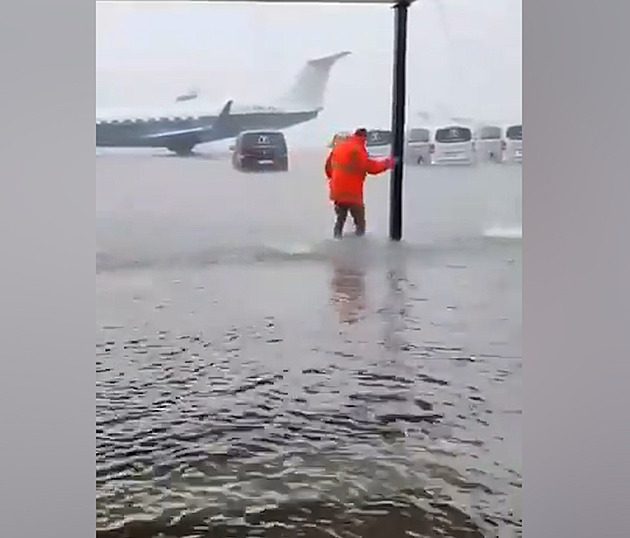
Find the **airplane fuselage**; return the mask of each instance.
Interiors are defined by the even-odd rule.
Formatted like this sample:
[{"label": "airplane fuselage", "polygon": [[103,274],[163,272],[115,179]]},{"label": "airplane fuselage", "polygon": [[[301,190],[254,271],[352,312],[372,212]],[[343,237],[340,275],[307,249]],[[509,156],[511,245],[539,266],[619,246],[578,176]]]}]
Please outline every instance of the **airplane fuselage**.
[{"label": "airplane fuselage", "polygon": [[229,121],[217,132],[209,128],[216,123],[217,118],[216,114],[189,115],[185,114],[150,118],[136,118],[102,119],[97,121],[96,130],[96,147],[161,147],[172,148],[168,137],[153,138],[161,133],[180,131],[202,127],[208,127],[207,132],[202,135],[198,135],[193,145],[235,137],[241,132],[246,130],[263,129],[279,130],[310,121],[318,116],[319,110],[309,111],[287,112],[280,111],[264,112],[238,112],[229,115]]}]

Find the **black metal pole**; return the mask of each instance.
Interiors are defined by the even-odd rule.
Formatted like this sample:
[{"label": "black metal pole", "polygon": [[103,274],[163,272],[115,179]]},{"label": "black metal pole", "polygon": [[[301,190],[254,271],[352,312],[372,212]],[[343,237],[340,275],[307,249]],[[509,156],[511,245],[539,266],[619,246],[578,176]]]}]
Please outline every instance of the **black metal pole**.
[{"label": "black metal pole", "polygon": [[393,89],[392,104],[392,151],[396,162],[391,172],[390,187],[390,240],[400,241],[402,236],[403,188],[403,165],[406,93],[406,65],[408,8],[412,0],[401,0],[395,4],[395,31],[394,54]]}]

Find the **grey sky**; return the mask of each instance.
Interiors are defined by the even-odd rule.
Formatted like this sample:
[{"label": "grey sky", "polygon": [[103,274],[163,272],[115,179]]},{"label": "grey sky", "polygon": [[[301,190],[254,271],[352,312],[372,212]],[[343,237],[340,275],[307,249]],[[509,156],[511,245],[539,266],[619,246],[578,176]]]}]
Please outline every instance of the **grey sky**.
[{"label": "grey sky", "polygon": [[[205,97],[216,104],[230,97],[263,101],[284,92],[306,59],[349,49],[353,54],[334,67],[327,92],[325,112],[314,122],[293,129],[310,138],[329,137],[330,131],[360,124],[385,127],[390,124],[393,33],[393,12],[386,5],[282,4],[248,4],[165,2],[117,2],[97,2],[97,106],[133,106],[167,102],[191,86],[199,87]],[[522,0],[421,0],[410,9],[409,32],[408,83],[411,111],[432,109],[441,102],[456,114],[513,121],[521,118],[522,54]]]}]

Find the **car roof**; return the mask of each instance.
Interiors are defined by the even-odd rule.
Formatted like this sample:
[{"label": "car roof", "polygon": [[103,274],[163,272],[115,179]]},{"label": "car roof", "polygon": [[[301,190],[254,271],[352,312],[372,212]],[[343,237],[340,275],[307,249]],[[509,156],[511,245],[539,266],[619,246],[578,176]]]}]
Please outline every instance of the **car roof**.
[{"label": "car roof", "polygon": [[246,130],[248,131],[243,131],[238,135],[241,136],[247,134],[278,134],[282,136],[284,136],[284,132],[277,130]]}]

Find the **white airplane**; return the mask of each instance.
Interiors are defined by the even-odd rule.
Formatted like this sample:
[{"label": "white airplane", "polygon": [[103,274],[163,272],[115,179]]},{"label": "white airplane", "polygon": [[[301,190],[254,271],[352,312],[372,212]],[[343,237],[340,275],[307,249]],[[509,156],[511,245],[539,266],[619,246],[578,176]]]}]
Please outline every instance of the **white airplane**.
[{"label": "white airplane", "polygon": [[173,102],[163,107],[144,110],[136,109],[112,110],[97,112],[96,125],[96,147],[166,148],[180,155],[190,155],[196,145],[236,137],[241,131],[265,129],[279,130],[315,119],[324,108],[324,99],[331,69],[338,60],[350,54],[346,51],[308,61],[301,70],[293,84],[285,94],[272,102],[255,104],[227,102],[220,110],[198,98]]}]

